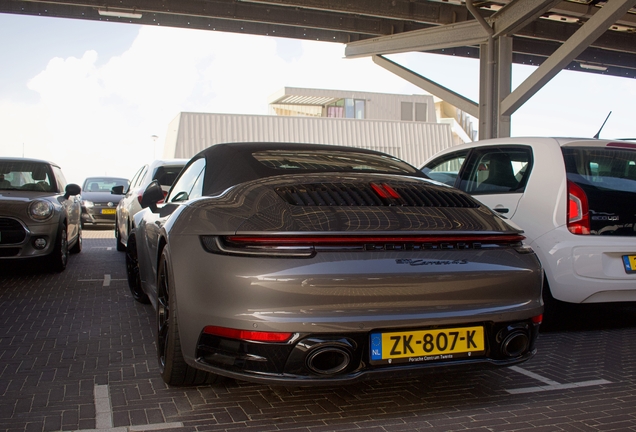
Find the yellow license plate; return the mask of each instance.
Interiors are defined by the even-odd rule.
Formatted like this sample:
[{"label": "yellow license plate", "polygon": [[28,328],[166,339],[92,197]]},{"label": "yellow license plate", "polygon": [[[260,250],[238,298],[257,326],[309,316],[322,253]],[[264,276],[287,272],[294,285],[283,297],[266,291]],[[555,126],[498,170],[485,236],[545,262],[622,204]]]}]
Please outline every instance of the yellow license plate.
[{"label": "yellow license plate", "polygon": [[636,255],[626,255],[622,257],[623,259],[624,266],[627,273],[636,273]]},{"label": "yellow license plate", "polygon": [[102,209],[101,212],[101,214],[116,214],[116,209]]},{"label": "yellow license plate", "polygon": [[483,326],[409,331],[378,333],[372,333],[370,336],[371,364],[421,362],[439,360],[447,360],[482,355],[485,351],[485,339]]}]

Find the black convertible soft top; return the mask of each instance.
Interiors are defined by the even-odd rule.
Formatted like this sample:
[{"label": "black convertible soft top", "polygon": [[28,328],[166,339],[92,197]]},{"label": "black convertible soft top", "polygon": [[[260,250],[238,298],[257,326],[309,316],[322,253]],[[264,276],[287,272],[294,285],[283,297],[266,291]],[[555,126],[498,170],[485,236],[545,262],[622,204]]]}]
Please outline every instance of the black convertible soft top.
[{"label": "black convertible soft top", "polygon": [[378,164],[372,169],[367,168],[365,172],[389,174],[396,174],[395,170],[390,169],[391,165],[398,166],[403,170],[400,174],[416,177],[429,178],[418,169],[399,159],[381,152],[365,149],[333,145],[294,143],[250,142],[252,143],[233,143],[217,144],[207,148],[197,154],[189,161],[184,170],[196,160],[205,157],[206,161],[205,183],[203,191],[204,195],[211,195],[223,191],[232,186],[261,178],[295,173],[348,172],[345,168],[330,168],[324,165],[300,166],[293,166],[277,167],[256,158],[254,154],[265,154],[269,152],[291,152],[337,154],[367,155],[375,161],[382,159],[386,160],[386,169],[378,168]]}]

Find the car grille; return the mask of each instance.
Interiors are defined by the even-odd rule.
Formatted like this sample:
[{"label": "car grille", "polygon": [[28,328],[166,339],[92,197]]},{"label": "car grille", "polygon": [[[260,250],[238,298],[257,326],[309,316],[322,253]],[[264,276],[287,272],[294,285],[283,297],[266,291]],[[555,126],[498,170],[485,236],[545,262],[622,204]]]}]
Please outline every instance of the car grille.
[{"label": "car grille", "polygon": [[300,206],[401,206],[424,207],[475,208],[480,205],[470,198],[459,192],[451,191],[444,191],[426,185],[398,184],[391,183],[390,185],[374,183],[362,184],[345,184],[324,183],[320,184],[313,184],[278,187],[275,192],[290,204]]},{"label": "car grille", "polygon": [[4,245],[17,244],[21,243],[25,240],[26,236],[26,231],[20,222],[14,219],[8,218],[0,218],[0,245]]}]

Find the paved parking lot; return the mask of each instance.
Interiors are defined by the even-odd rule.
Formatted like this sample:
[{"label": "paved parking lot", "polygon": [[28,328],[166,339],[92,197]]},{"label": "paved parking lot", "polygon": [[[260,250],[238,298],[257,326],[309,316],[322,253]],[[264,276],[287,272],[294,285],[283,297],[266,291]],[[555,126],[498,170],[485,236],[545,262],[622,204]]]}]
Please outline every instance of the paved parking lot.
[{"label": "paved parking lot", "polygon": [[25,265],[1,265],[0,272],[0,431],[64,431],[87,430],[141,431],[150,430],[199,431],[236,430],[273,431],[468,431],[585,431],[636,430],[636,305],[581,307],[564,311],[564,322],[539,335],[538,356],[518,367],[475,372],[429,374],[415,379],[371,381],[353,385],[312,388],[270,386],[227,380],[214,386],[191,388],[168,388],[159,377],[154,346],[154,315],[152,307],[134,302],[128,290],[124,269],[124,255],[116,251],[112,231],[85,231],[83,253],[72,255],[66,272],[51,275]]}]

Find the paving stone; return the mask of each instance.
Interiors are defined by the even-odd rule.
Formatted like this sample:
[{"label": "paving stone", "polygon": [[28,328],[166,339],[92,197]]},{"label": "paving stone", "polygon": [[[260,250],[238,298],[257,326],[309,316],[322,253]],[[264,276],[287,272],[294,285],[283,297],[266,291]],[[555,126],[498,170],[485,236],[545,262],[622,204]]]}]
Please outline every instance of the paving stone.
[{"label": "paving stone", "polygon": [[[224,379],[215,385],[195,388],[167,387],[159,377],[155,348],[155,314],[152,307],[134,302],[127,287],[124,254],[116,251],[112,230],[85,230],[84,251],[71,257],[67,270],[58,274],[45,273],[26,265],[0,270],[0,431],[70,431],[96,428],[95,386],[107,386],[113,427],[148,425],[177,422],[174,432],[207,431],[301,431],[312,432],[353,430],[376,431],[606,431],[636,430],[636,322],[636,306],[628,304],[585,308],[571,321],[579,324],[540,334],[537,357],[518,367],[560,384],[606,379],[611,384],[511,395],[506,390],[546,385],[512,369],[436,372],[408,379],[372,380],[351,385],[314,388],[270,386]],[[110,274],[110,287],[103,286],[104,274]]]}]

